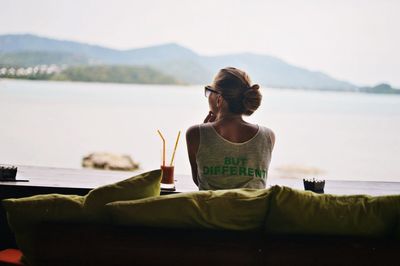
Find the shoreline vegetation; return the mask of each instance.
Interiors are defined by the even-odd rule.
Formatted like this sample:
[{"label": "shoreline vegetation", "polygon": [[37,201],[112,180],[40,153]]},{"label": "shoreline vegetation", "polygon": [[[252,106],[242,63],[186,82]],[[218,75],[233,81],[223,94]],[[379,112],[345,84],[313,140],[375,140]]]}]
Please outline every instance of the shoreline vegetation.
[{"label": "shoreline vegetation", "polygon": [[[100,65],[89,66],[85,65],[68,67],[67,66],[47,65],[39,65],[32,67],[0,67],[0,78],[9,79],[38,80],[63,81],[95,82],[110,83],[137,84],[188,85],[190,84],[179,80],[171,76],[162,73],[150,67],[144,66]],[[383,83],[372,87],[360,87],[350,90],[321,89],[280,87],[280,89],[299,89],[306,90],[329,91],[352,92],[356,92],[380,94],[400,94],[400,89],[394,89],[388,84]]]},{"label": "shoreline vegetation", "polygon": [[111,66],[102,65],[96,66],[85,66],[59,67],[55,65],[49,66],[45,65],[24,68],[22,67],[0,68],[0,78],[16,79],[39,80],[66,81],[96,82],[111,83],[156,84],[182,85],[186,84],[172,77],[162,73],[149,67],[131,66],[119,66],[121,65]]}]

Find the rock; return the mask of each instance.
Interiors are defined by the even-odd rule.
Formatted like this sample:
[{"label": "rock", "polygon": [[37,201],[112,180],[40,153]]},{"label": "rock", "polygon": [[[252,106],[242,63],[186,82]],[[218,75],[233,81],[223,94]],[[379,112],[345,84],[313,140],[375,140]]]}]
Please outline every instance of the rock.
[{"label": "rock", "polygon": [[105,152],[97,152],[89,154],[82,159],[82,166],[88,168],[92,168],[110,170],[114,170],[131,171],[135,170],[139,168],[139,164],[134,162],[129,155],[116,154]]}]

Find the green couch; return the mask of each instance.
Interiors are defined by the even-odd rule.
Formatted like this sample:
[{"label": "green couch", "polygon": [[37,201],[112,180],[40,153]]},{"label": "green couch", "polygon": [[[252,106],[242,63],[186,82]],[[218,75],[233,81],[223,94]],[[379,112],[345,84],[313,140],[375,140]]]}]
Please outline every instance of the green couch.
[{"label": "green couch", "polygon": [[363,195],[343,196],[323,195],[277,186],[262,190],[240,189],[213,191],[202,191],[159,196],[161,172],[156,170],[117,183],[95,189],[85,196],[71,196],[54,194],[18,199],[8,199],[3,201],[11,228],[15,234],[18,245],[23,253],[26,264],[33,265],[142,265],[169,264],[178,265],[199,264],[224,265],[228,264],[245,265],[322,265],[378,265],[398,263],[397,253],[400,249],[400,195],[374,197]]}]

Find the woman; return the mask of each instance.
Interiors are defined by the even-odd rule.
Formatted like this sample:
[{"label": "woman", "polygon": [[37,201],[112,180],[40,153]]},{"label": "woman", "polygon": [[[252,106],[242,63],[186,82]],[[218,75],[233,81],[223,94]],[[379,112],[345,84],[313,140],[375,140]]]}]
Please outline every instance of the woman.
[{"label": "woman", "polygon": [[205,95],[208,99],[210,111],[202,124],[193,126],[188,129],[186,135],[188,153],[191,166],[193,179],[200,190],[211,190],[235,188],[265,188],[267,175],[275,139],[274,132],[265,127],[243,121],[243,115],[249,116],[260,106],[262,97],[257,84],[252,85],[249,77],[244,71],[231,67],[227,67],[218,72],[211,86],[205,86]]}]

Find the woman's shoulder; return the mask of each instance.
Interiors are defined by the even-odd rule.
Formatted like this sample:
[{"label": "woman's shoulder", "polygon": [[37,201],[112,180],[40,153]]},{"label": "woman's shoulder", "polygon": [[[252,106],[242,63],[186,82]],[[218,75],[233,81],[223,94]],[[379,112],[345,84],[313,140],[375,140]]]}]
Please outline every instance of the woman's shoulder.
[{"label": "woman's shoulder", "polygon": [[258,125],[260,129],[269,134],[274,134],[273,130],[268,127],[262,125]]},{"label": "woman's shoulder", "polygon": [[273,130],[265,126],[259,126],[261,131],[265,133],[264,134],[268,139],[271,143],[273,147],[275,143],[275,134]]},{"label": "woman's shoulder", "polygon": [[190,127],[186,130],[186,137],[191,137],[197,134],[198,136],[200,129],[200,125],[194,125]]},{"label": "woman's shoulder", "polygon": [[200,124],[194,125],[188,128],[186,132],[186,137],[188,140],[192,140],[199,139],[201,129],[205,127],[207,125],[204,123],[202,124]]},{"label": "woman's shoulder", "polygon": [[211,123],[201,123],[203,124],[198,124],[191,126],[187,129],[186,134],[194,134],[200,132],[200,130],[205,130],[203,129],[208,128],[213,124]]}]

